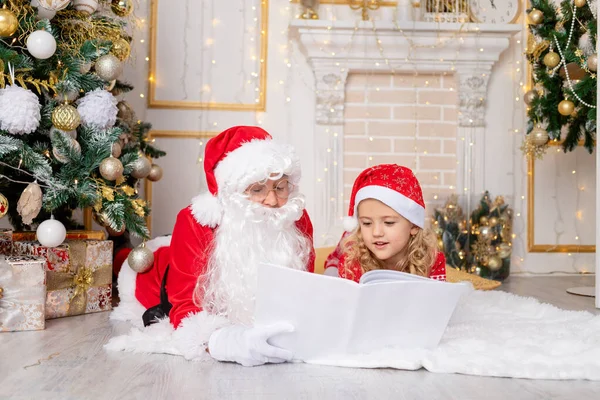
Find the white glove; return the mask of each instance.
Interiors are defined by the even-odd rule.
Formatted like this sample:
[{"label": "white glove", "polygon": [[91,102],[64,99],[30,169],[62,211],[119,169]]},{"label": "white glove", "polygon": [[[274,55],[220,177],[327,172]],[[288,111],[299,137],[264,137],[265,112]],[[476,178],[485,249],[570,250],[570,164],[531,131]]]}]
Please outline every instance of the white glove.
[{"label": "white glove", "polygon": [[263,327],[248,327],[237,325],[222,328],[212,333],[209,340],[208,347],[211,356],[215,359],[221,361],[229,361],[236,362],[244,366],[255,366],[267,363],[283,363],[292,359],[293,354],[288,350],[273,346],[268,343],[268,339],[276,335],[293,331],[294,327],[287,323],[280,323]]}]

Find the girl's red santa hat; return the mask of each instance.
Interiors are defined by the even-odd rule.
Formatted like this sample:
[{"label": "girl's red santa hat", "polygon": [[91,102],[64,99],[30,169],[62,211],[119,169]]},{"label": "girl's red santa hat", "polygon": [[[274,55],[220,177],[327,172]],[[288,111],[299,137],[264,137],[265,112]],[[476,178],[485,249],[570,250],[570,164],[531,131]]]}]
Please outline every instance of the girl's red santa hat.
[{"label": "girl's red santa hat", "polygon": [[345,231],[350,232],[358,227],[357,212],[359,203],[366,199],[377,199],[417,226],[423,229],[425,218],[425,207],[421,187],[413,172],[408,168],[394,164],[382,164],[364,170],[356,179],[351,194],[348,216],[344,218],[343,224]]},{"label": "girl's red santa hat", "polygon": [[206,177],[207,191],[195,197],[192,201],[192,212],[196,220],[203,225],[215,227],[220,223],[223,211],[222,199],[236,193],[243,193],[247,187],[253,183],[273,179],[286,175],[292,184],[297,185],[300,179],[300,163],[292,146],[279,143],[274,140],[271,135],[261,128],[252,126],[235,126],[224,131],[207,142],[204,157],[204,168]]}]

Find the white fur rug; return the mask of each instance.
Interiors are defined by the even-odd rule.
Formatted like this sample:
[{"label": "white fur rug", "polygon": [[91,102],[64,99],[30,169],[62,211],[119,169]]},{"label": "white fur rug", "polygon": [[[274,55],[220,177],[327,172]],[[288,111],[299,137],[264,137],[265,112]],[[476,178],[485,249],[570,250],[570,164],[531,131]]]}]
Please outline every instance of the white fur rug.
[{"label": "white fur rug", "polygon": [[[439,346],[435,349],[409,351],[391,348],[369,354],[333,359],[307,360],[306,363],[362,368],[392,368],[410,370],[423,368],[435,373],[457,373],[473,375],[537,379],[577,379],[600,380],[600,317],[587,312],[566,311],[530,298],[526,298],[499,291],[484,292],[476,291],[465,297],[455,312]],[[146,329],[133,328],[130,335],[113,338],[105,347],[110,350],[179,354],[170,343],[172,329],[168,323],[162,323]]]}]

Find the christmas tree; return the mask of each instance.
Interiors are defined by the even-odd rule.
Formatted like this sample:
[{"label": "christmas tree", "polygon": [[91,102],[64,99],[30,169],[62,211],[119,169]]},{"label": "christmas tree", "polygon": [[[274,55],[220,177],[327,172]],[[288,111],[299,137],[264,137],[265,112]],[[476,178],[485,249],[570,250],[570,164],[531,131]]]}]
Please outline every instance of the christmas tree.
[{"label": "christmas tree", "polygon": [[117,80],[130,54],[131,37],[128,26],[133,10],[132,0],[0,0],[0,139],[0,201],[8,205],[7,210],[11,225],[18,230],[37,224],[53,216],[71,229],[79,227],[72,217],[75,209],[92,208],[96,221],[107,228],[110,234],[117,235],[127,231],[136,236],[146,238],[149,234],[145,221],[149,210],[144,200],[138,197],[136,188],[140,179],[159,180],[163,171],[149,160],[166,155],[148,142],[149,124],[138,121],[132,109],[126,102],[115,97],[132,89],[131,85]]},{"label": "christmas tree", "polygon": [[591,153],[595,145],[596,127],[596,84],[597,56],[596,47],[597,5],[595,0],[565,0],[561,2],[548,0],[530,0],[531,8],[527,10],[530,33],[526,52],[533,71],[533,86],[524,96],[525,103],[529,106],[528,111],[529,122],[527,129],[528,135],[524,150],[530,155],[541,156],[548,140],[562,141],[564,152],[571,151],[582,141],[587,150]]}]

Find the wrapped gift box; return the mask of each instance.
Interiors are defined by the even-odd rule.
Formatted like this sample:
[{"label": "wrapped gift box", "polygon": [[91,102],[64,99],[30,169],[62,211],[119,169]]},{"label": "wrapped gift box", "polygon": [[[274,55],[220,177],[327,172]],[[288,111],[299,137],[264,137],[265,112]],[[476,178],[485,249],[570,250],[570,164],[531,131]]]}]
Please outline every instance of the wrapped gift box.
[{"label": "wrapped gift box", "polygon": [[0,255],[0,332],[13,331],[41,330],[45,328],[46,275],[44,258],[32,256],[8,256]]},{"label": "wrapped gift box", "polygon": [[13,241],[13,255],[30,255],[42,257],[46,259],[46,270],[49,271],[65,272],[69,271],[69,248],[68,244],[63,244],[59,246],[51,248],[43,246],[38,242],[32,241]]},{"label": "wrapped gift box", "polygon": [[0,229],[0,255],[11,255],[13,250],[13,231],[9,229]]},{"label": "wrapped gift box", "polygon": [[66,270],[47,270],[47,279],[46,319],[77,315],[95,312],[112,310],[112,241],[82,240],[69,240],[66,245],[68,246],[68,262]]}]

